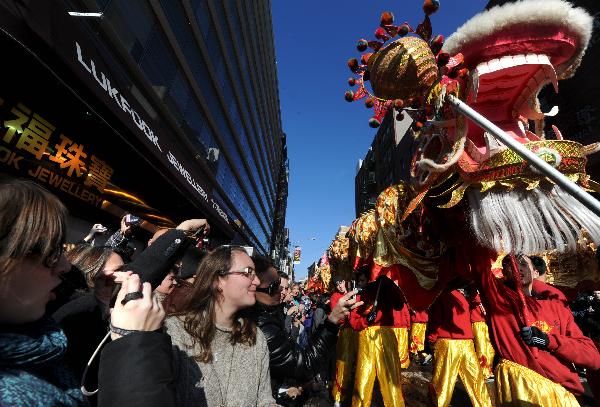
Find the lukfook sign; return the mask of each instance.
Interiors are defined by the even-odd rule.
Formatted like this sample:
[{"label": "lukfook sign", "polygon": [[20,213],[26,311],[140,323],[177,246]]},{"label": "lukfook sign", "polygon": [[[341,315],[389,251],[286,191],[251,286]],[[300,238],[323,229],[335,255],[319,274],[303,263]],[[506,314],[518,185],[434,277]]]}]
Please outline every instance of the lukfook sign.
[{"label": "lukfook sign", "polygon": [[159,138],[145,121],[129,103],[124,96],[112,82],[108,75],[98,69],[99,64],[90,57],[84,57],[84,53],[79,42],[75,41],[75,47],[78,64],[93,78],[93,80],[102,90],[114,104],[131,119],[137,128],[141,130],[150,143],[158,150],[157,154],[167,160],[186,181],[200,196],[204,201],[208,203],[217,214],[228,224],[230,224],[229,218],[225,211],[220,208],[219,204],[209,197],[206,191],[196,180],[171,150],[167,147],[168,153],[165,155],[159,143]]},{"label": "lukfook sign", "polygon": [[[166,129],[162,122],[154,119],[130,92],[130,79],[114,73],[112,65],[107,64],[107,58],[114,61],[120,60],[110,45],[100,46],[94,43],[101,40],[103,36],[92,35],[86,22],[79,18],[74,18],[68,14],[67,6],[63,1],[36,1],[34,6],[28,7],[22,5],[12,6],[11,2],[0,2],[0,27],[34,52],[38,49],[39,39],[49,45],[54,52],[62,58],[82,83],[76,82],[75,89],[87,88],[109,109],[124,126],[131,129],[128,133],[119,135],[128,139],[132,135],[140,144],[131,145],[142,154],[149,153],[148,161],[159,162],[161,167],[169,174],[163,174],[182,186],[186,193],[185,197],[197,203],[215,220],[221,224],[226,235],[231,236],[235,233],[229,220],[232,216],[220,206],[224,205],[217,196],[213,196],[210,184],[204,178],[206,169],[198,168],[197,163],[190,152],[182,148],[180,137],[186,137]],[[11,3],[9,8],[2,3]],[[72,81],[70,77],[65,77],[68,82]],[[30,30],[24,29],[26,25]]]},{"label": "lukfook sign", "polygon": [[158,150],[162,152],[161,148],[158,141],[158,138],[147,124],[134,109],[130,106],[128,102],[117,88],[113,87],[108,77],[102,72],[97,73],[95,61],[89,57],[86,63],[83,58],[81,48],[78,42],[75,42],[77,57],[79,62],[87,72],[91,74],[99,86],[107,92],[109,97],[116,103],[123,112],[131,116],[132,121],[135,123],[136,127],[140,129]]}]

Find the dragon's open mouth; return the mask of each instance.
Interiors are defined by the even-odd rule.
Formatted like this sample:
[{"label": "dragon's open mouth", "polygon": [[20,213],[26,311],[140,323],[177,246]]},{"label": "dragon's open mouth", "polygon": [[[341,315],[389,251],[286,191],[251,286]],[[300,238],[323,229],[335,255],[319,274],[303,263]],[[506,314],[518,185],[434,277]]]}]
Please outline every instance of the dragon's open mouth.
[{"label": "dragon's open mouth", "polygon": [[[555,91],[558,92],[558,79],[555,70],[548,57],[542,54],[510,55],[480,63],[471,72],[471,90],[468,95],[467,102],[476,110],[516,139],[523,143],[539,140],[538,136],[527,129],[524,120],[538,120],[543,119],[544,113],[540,111],[537,101],[537,95],[544,86],[551,83]],[[469,123],[467,132],[468,140],[466,147],[472,157],[478,162],[505,148],[494,139],[473,123]]]},{"label": "dragon's open mouth", "polygon": [[[542,120],[545,114],[540,109],[537,97],[540,89],[550,83],[558,93],[558,80],[569,77],[576,68],[591,34],[589,29],[591,21],[589,15],[561,0],[533,0],[526,2],[513,3],[491,9],[473,18],[448,39],[444,47],[450,54],[461,52],[470,73],[466,101],[473,108],[521,143],[526,143],[540,139],[533,128],[529,131],[527,122]],[[482,162],[506,148],[470,121],[466,128],[467,139],[465,144],[466,158],[474,164]],[[537,128],[537,134],[541,134],[541,128]],[[555,114],[557,109],[552,109],[551,114]]]}]

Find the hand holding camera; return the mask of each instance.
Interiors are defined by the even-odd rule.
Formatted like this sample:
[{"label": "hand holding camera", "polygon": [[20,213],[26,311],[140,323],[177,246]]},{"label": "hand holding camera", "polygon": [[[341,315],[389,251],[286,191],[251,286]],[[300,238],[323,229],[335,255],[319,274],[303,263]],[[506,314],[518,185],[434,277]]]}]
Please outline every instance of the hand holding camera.
[{"label": "hand holding camera", "polygon": [[93,235],[99,234],[103,234],[107,232],[107,228],[105,227],[101,224],[94,224],[91,229],[90,232],[90,234],[95,234]]},{"label": "hand holding camera", "polygon": [[120,230],[121,233],[124,237],[132,233],[133,227],[137,226],[142,223],[142,219],[136,216],[131,214],[127,214],[121,219]]},{"label": "hand holding camera", "polygon": [[328,318],[332,323],[337,324],[343,319],[349,315],[350,311],[358,307],[363,304],[363,301],[358,301],[357,303],[356,296],[359,290],[354,290],[347,293],[342,297],[341,297],[336,305],[331,312]]},{"label": "hand holding camera", "polygon": [[[140,287],[140,277],[136,274],[132,274],[123,283],[117,297],[114,308],[111,315],[111,336],[113,340],[119,338],[125,334],[142,331],[154,331],[162,327],[163,321],[165,317],[165,311],[157,297],[152,293],[152,289],[150,283],[144,283]],[[131,300],[126,300],[126,296],[132,296]]]},{"label": "hand holding camera", "polygon": [[181,223],[177,228],[178,229],[195,235],[198,234],[198,236],[194,236],[195,238],[199,238],[204,236],[208,234],[210,230],[210,226],[205,219],[190,219]]},{"label": "hand holding camera", "polygon": [[97,235],[106,233],[107,232],[107,228],[103,226],[104,225],[98,223],[93,225],[88,234],[83,240],[88,243],[92,241]]}]

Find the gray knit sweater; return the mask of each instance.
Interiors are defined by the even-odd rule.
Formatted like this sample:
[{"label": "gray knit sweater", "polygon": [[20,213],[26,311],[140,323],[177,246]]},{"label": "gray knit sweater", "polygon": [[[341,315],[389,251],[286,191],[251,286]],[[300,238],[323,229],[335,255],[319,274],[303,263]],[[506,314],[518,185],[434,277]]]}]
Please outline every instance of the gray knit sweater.
[{"label": "gray knit sweater", "polygon": [[258,328],[255,346],[249,346],[238,344],[232,346],[229,340],[230,335],[229,331],[217,328],[214,339],[211,346],[214,358],[212,363],[206,363],[196,362],[192,356],[199,353],[199,345],[193,346],[192,338],[183,327],[183,322],[177,317],[168,317],[165,323],[168,333],[172,339],[176,397],[178,406],[237,407],[248,407],[252,406],[265,407],[275,404],[270,388],[269,355],[265,337]]}]

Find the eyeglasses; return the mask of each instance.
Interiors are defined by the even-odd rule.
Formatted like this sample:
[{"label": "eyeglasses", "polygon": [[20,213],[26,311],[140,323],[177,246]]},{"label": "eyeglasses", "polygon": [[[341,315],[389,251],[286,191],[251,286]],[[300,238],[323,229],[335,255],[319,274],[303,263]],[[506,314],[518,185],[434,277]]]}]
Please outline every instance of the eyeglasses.
[{"label": "eyeglasses", "polygon": [[51,253],[46,257],[43,260],[43,265],[48,268],[54,268],[59,262],[62,256],[64,250],[62,244],[58,244],[60,245]]},{"label": "eyeglasses", "polygon": [[238,275],[242,275],[248,278],[248,279],[253,280],[256,276],[256,272],[254,268],[250,267],[246,267],[240,270],[239,270],[223,272],[220,274],[223,276],[234,274]]},{"label": "eyeglasses", "polygon": [[265,287],[258,287],[257,286],[256,291],[266,293],[270,296],[279,291],[281,283],[281,278],[277,278],[279,279],[270,283],[269,286]]}]

